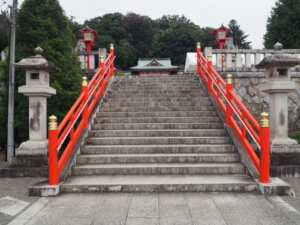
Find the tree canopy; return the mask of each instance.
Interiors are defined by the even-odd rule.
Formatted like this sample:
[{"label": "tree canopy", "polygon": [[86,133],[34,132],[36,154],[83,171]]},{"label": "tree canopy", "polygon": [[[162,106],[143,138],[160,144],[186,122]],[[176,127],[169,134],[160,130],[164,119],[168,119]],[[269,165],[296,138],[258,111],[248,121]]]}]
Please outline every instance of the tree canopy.
[{"label": "tree canopy", "polygon": [[[55,114],[60,120],[69,109],[80,92],[81,77],[82,77],[80,66],[78,59],[74,52],[74,37],[71,31],[69,22],[57,0],[25,0],[21,6],[17,17],[18,27],[17,34],[16,61],[33,55],[33,49],[39,46],[44,49],[44,57],[48,60],[52,61],[57,67],[61,68],[61,72],[50,75],[51,86],[57,90],[57,95],[51,97],[48,101],[48,114]],[[16,94],[16,115],[15,119],[16,135],[16,139],[19,143],[27,138],[28,132],[28,98],[20,94]],[[18,71],[16,75],[16,88],[25,84],[25,75],[24,71]]]},{"label": "tree canopy", "polygon": [[0,12],[0,44],[0,53],[4,48],[8,47],[9,43],[9,33],[10,29],[9,28],[10,26],[7,13],[3,11],[4,12]]},{"label": "tree canopy", "polygon": [[230,29],[229,36],[230,38],[231,36],[233,40],[233,44],[234,44],[236,48],[241,49],[250,49],[251,47],[251,42],[245,40],[247,39],[249,35],[246,35],[243,30],[240,29],[240,25],[238,25],[237,21],[233,19],[231,19],[228,25]]},{"label": "tree canopy", "polygon": [[214,41],[215,40],[212,34],[213,28],[201,28],[183,16],[173,15],[165,15],[155,21],[148,17],[130,12],[125,15],[118,13],[107,14],[101,17],[96,17],[86,21],[84,24],[96,30],[100,34],[95,39],[96,44],[93,48],[105,47],[112,43],[116,44],[116,66],[122,69],[126,70],[135,65],[138,58],[147,57],[170,57],[175,64],[184,64],[186,51],[195,51],[195,46],[196,42],[200,41],[203,47],[208,46],[215,46]]},{"label": "tree canopy", "polygon": [[267,24],[267,31],[264,37],[264,44],[265,48],[273,48],[273,46],[277,41],[283,44],[284,48],[300,48],[300,0],[278,0],[273,8],[272,7],[271,15],[268,19]]}]

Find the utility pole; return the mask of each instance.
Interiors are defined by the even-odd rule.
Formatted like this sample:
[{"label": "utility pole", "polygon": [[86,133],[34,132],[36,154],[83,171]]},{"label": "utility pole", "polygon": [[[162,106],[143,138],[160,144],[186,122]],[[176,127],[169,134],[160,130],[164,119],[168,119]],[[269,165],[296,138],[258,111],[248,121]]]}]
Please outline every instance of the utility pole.
[{"label": "utility pole", "polygon": [[11,27],[10,46],[10,50],[9,71],[9,80],[8,87],[9,85],[8,94],[8,114],[7,135],[7,160],[10,164],[12,162],[11,161],[14,156],[14,113],[15,91],[15,67],[14,65],[15,61],[15,57],[16,35],[16,18],[18,1],[17,0],[13,0],[13,4],[11,8]]}]

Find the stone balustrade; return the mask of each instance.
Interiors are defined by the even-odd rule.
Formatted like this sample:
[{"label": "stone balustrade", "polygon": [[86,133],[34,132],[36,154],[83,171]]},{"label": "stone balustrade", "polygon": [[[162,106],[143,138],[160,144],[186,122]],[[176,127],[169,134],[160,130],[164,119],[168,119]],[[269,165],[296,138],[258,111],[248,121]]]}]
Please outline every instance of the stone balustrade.
[{"label": "stone balustrade", "polygon": [[[232,72],[230,73],[239,72],[246,72],[246,74],[253,72],[260,72],[256,75],[264,76],[264,69],[258,69],[254,67],[264,58],[275,53],[275,50],[271,49],[226,49],[222,50],[216,49],[212,49],[211,47],[207,47],[204,51],[205,56],[212,54],[213,58],[213,64],[217,69],[220,73],[225,72]],[[300,49],[282,49],[282,53],[297,55],[297,57],[300,57]],[[292,76],[300,76],[300,67],[298,66],[293,68],[292,69]],[[238,73],[241,75],[245,75],[245,73]]]}]

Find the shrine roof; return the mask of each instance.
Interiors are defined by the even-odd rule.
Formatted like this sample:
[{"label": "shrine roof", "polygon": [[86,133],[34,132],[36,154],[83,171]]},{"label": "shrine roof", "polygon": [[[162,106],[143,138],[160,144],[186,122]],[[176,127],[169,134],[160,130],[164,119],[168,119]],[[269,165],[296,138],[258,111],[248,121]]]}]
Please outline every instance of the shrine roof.
[{"label": "shrine roof", "polygon": [[171,62],[170,58],[140,58],[138,61],[138,65],[129,69],[134,70],[159,70],[164,69],[168,70],[172,69],[178,69],[178,66],[173,66],[171,63]]}]

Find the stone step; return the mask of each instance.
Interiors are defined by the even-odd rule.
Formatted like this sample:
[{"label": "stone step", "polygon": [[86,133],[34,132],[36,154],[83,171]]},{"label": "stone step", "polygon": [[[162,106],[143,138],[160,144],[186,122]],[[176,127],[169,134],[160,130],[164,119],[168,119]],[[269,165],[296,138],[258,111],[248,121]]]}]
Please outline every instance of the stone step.
[{"label": "stone step", "polygon": [[114,82],[153,82],[163,81],[170,82],[179,82],[177,81],[186,82],[194,82],[200,79],[199,78],[199,77],[193,75],[191,76],[174,76],[170,77],[164,76],[153,76],[149,77],[137,76],[119,77],[114,77],[113,83]]},{"label": "stone step", "polygon": [[103,112],[151,112],[170,111],[202,111],[212,110],[214,106],[210,105],[201,105],[199,106],[169,106],[149,107],[138,106],[134,107],[113,107],[105,106],[100,108],[100,111]]},{"label": "stone step", "polygon": [[163,111],[161,112],[98,112],[97,115],[98,119],[100,117],[107,117],[105,118],[112,117],[110,118],[119,117],[202,117],[213,116],[217,116],[217,113],[214,111]]},{"label": "stone step", "polygon": [[113,137],[104,137],[102,138],[98,137],[96,138],[87,138],[86,140],[86,144],[93,145],[147,145],[170,144],[181,144],[179,145],[186,144],[186,145],[193,144],[191,145],[198,144],[230,144],[231,142],[229,137],[209,137],[211,138],[203,137],[117,137],[119,138]]},{"label": "stone step", "polygon": [[154,92],[152,93],[118,93],[114,92],[112,93],[108,93],[106,94],[106,98],[116,100],[122,98],[127,98],[125,99],[132,98],[162,98],[160,97],[167,98],[174,98],[181,97],[179,98],[186,97],[207,97],[207,94],[205,93],[196,93],[198,92],[190,93],[169,93],[159,94]]},{"label": "stone step", "polygon": [[83,164],[123,164],[144,163],[228,163],[239,162],[240,158],[237,153],[227,153],[219,154],[221,153],[216,154],[210,153],[187,153],[179,154],[181,153],[173,153],[169,154],[108,154],[100,155],[96,154],[80,155],[78,156],[76,161],[78,165]]},{"label": "stone step", "polygon": [[191,89],[187,88],[183,90],[176,89],[172,89],[172,87],[167,88],[169,89],[163,90],[123,90],[109,90],[108,89],[107,94],[123,95],[132,94],[138,95],[136,96],[143,95],[154,94],[159,96],[170,95],[176,95],[174,96],[181,94],[179,95],[194,94],[205,94],[205,92],[198,89],[194,89],[190,90]]},{"label": "stone step", "polygon": [[199,78],[197,76],[193,75],[185,75],[167,76],[161,75],[159,76],[130,76],[118,77],[114,77],[114,82],[127,81],[131,82],[142,81],[146,82],[155,81],[168,81],[173,82],[177,80],[186,81],[192,80],[191,81],[199,80]]},{"label": "stone step", "polygon": [[103,107],[174,107],[179,106],[177,107],[188,106],[199,106],[208,105],[208,106],[212,105],[209,99],[207,98],[205,99],[201,99],[203,100],[195,102],[187,101],[174,101],[170,102],[166,101],[162,102],[118,102],[112,101],[108,103],[103,103]]},{"label": "stone step", "polygon": [[245,173],[245,166],[240,163],[171,163],[173,164],[163,163],[159,164],[155,163],[156,164],[96,164],[76,165],[72,170],[72,174],[76,176],[97,175],[147,175],[172,174],[234,174],[241,174]]},{"label": "stone step", "polygon": [[133,130],[140,129],[142,130],[147,129],[223,129],[224,127],[223,123],[112,123],[108,124],[92,124],[92,126],[91,126],[93,130],[124,130],[135,129]]},{"label": "stone step", "polygon": [[110,86],[109,90],[112,91],[119,91],[126,92],[124,91],[132,92],[130,91],[141,92],[148,92],[152,91],[165,92],[170,91],[170,88],[173,92],[195,91],[199,91],[200,89],[200,87],[196,85],[192,85],[180,86],[174,87],[171,83],[170,85],[158,86],[133,86],[135,85],[129,86]]},{"label": "stone step", "polygon": [[100,192],[206,192],[210,191],[217,192],[225,192],[229,191],[240,192],[258,191],[258,186],[249,176],[240,174],[238,175],[187,175],[189,176],[181,175],[150,175],[146,176],[138,175],[108,176],[75,176],[70,178],[62,184],[61,191],[66,193],[71,192],[79,193]]},{"label": "stone step", "polygon": [[223,129],[215,130],[217,129],[211,130],[205,129],[201,130],[189,129],[191,130],[186,129],[182,130],[176,130],[172,129],[174,130],[93,130],[89,131],[89,137],[152,137],[156,136],[163,137],[170,137],[175,136],[180,137],[197,137],[201,136],[205,137],[220,136],[225,136],[227,132]]},{"label": "stone step", "polygon": [[166,83],[160,82],[148,82],[150,83],[144,82],[137,82],[131,83],[133,82],[127,82],[117,83],[115,82],[110,85],[111,88],[123,88],[123,87],[127,88],[132,87],[144,89],[142,88],[163,88],[167,86],[171,86],[175,88],[186,87],[196,87],[201,88],[200,83],[196,81],[191,81],[189,82],[170,82]]},{"label": "stone step", "polygon": [[205,96],[205,97],[164,97],[165,96],[160,97],[156,97],[150,98],[152,97],[146,97],[144,98],[142,97],[137,96],[133,98],[106,98],[105,97],[104,102],[119,103],[139,103],[158,102],[200,102],[209,100],[209,98]]},{"label": "stone step", "polygon": [[81,146],[81,150],[80,150],[82,154],[153,154],[163,154],[167,153],[172,154],[172,153],[176,154],[181,153],[231,153],[235,152],[234,146],[230,144],[212,145],[206,145],[201,145],[105,145],[107,146],[99,145],[87,145]]},{"label": "stone step", "polygon": [[105,123],[212,123],[210,122],[215,123],[221,122],[221,118],[214,116],[216,117],[130,117],[110,118],[95,118],[94,123],[94,124]]}]

